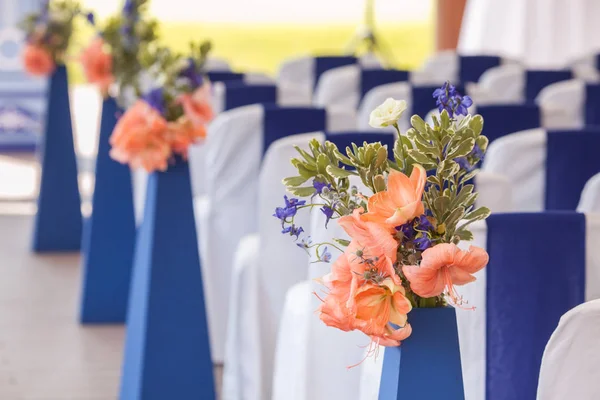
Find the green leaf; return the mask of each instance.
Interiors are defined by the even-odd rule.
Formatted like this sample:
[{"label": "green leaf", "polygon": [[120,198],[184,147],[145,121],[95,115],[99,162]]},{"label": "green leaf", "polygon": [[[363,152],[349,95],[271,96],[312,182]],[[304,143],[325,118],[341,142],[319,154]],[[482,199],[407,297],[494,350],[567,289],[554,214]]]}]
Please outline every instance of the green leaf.
[{"label": "green leaf", "polygon": [[388,157],[388,149],[383,146],[381,146],[377,151],[377,155],[375,163],[375,168],[379,168],[384,164]]},{"label": "green leaf", "polygon": [[[317,171],[312,171],[307,168],[307,164],[306,164],[299,162],[295,164],[295,165],[300,175],[301,176],[307,179],[309,179],[314,176],[317,175]],[[294,161],[293,159],[292,162]]]},{"label": "green leaf", "polygon": [[317,168],[319,173],[324,175],[327,171],[327,166],[331,165],[330,164],[330,161],[328,157],[324,154],[320,154],[317,158]]},{"label": "green leaf", "polygon": [[447,229],[449,230],[456,226],[459,220],[463,218],[465,211],[466,210],[462,207],[458,207],[451,212],[450,213],[446,218],[444,221],[444,225],[445,224]]},{"label": "green leaf", "polygon": [[448,209],[450,204],[450,198],[446,196],[441,196],[434,199],[433,205],[439,217],[442,218]]},{"label": "green leaf", "polygon": [[417,115],[413,115],[411,118],[411,125],[419,132],[423,135],[427,135],[426,123],[425,122],[421,117]]},{"label": "green leaf", "polygon": [[481,115],[474,115],[469,122],[469,126],[471,130],[472,129],[475,134],[476,135],[480,135],[483,129],[484,121]]},{"label": "green leaf", "polygon": [[471,179],[476,176],[479,171],[479,169],[476,169],[469,172],[462,176],[461,181],[460,179],[460,184],[464,184],[465,183]]},{"label": "green leaf", "polygon": [[474,222],[474,221],[486,219],[491,213],[490,209],[486,207],[479,207],[479,208],[465,215],[463,219],[469,221]]},{"label": "green leaf", "polygon": [[475,139],[471,138],[467,138],[469,139],[464,140],[457,145],[450,149],[446,158],[453,159],[466,156],[474,149]]},{"label": "green leaf", "polygon": [[328,165],[326,168],[326,172],[330,175],[334,177],[339,179],[344,178],[346,178],[352,175],[357,175],[351,171],[340,168],[332,165]]},{"label": "green leaf", "polygon": [[456,236],[461,240],[467,241],[471,241],[475,238],[474,237],[471,231],[463,229],[462,229],[455,231],[455,236]]},{"label": "green leaf", "polygon": [[474,184],[469,184],[464,186],[463,186],[458,195],[453,200],[451,203],[450,207],[454,209],[454,208],[463,204],[466,200],[473,192],[474,188]]},{"label": "green leaf", "polygon": [[409,151],[408,149],[408,153],[417,163],[424,164],[430,164],[434,162],[434,160],[425,154],[421,152],[417,149],[410,149]]},{"label": "green leaf", "polygon": [[387,186],[386,183],[385,179],[383,175],[376,175],[373,179],[373,186],[376,192],[378,192],[385,191]]},{"label": "green leaf", "polygon": [[350,241],[349,240],[334,238],[333,240],[341,245],[346,247],[350,245]]},{"label": "green leaf", "polygon": [[307,162],[311,163],[315,163],[316,161],[315,157],[312,156],[304,150],[297,146],[294,146],[294,147],[302,156]]},{"label": "green leaf", "polygon": [[312,196],[315,192],[316,191],[314,187],[297,187],[295,188],[288,188],[288,191],[299,197],[308,197]]},{"label": "green leaf", "polygon": [[443,179],[448,179],[458,173],[460,169],[460,166],[455,162],[449,159],[447,159],[443,161],[444,166],[443,170],[438,173]]},{"label": "green leaf", "polygon": [[444,109],[440,115],[440,122],[442,130],[446,130],[450,127],[451,123],[449,115],[447,111],[445,110]]},{"label": "green leaf", "polygon": [[282,181],[284,185],[290,187],[294,187],[302,185],[303,183],[307,181],[307,178],[306,178],[302,176],[297,176],[295,177],[290,177],[286,178]]}]

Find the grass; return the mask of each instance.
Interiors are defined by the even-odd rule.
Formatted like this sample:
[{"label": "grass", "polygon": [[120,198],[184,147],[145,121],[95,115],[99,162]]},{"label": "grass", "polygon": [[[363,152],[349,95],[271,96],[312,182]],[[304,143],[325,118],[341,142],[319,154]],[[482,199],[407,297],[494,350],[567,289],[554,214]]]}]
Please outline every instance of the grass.
[{"label": "grass", "polygon": [[[301,55],[331,55],[342,54],[349,41],[354,35],[356,27],[352,25],[307,25],[247,24],[241,25],[223,24],[175,23],[163,23],[161,30],[161,40],[175,50],[186,52],[191,40],[199,40],[210,39],[213,44],[213,55],[228,60],[235,71],[245,71],[264,72],[275,76],[279,64],[285,59]],[[433,25],[425,23],[405,23],[396,25],[381,25],[378,30],[382,42],[392,55],[395,68],[416,69],[433,50]],[[72,82],[82,82],[83,78],[79,67],[72,64],[71,77]],[[85,43],[85,34],[78,42]]]}]

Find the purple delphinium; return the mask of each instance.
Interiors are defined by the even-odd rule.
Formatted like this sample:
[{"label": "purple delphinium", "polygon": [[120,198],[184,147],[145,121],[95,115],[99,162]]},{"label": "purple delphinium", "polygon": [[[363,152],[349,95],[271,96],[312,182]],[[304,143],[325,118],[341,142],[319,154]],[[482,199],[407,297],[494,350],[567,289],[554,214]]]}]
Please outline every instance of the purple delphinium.
[{"label": "purple delphinium", "polygon": [[157,88],[152,90],[145,95],[144,94],[143,100],[162,115],[166,114],[166,107],[162,88]]},{"label": "purple delphinium", "polygon": [[[277,207],[273,216],[281,220],[282,226],[286,221],[286,219],[295,216],[297,211],[297,207],[303,205],[307,202],[303,200],[301,201],[295,198],[290,199],[284,195],[285,207]],[[287,233],[286,231],[282,233]]]},{"label": "purple delphinium", "polygon": [[403,241],[412,239],[412,238],[415,234],[414,225],[413,221],[409,222],[395,228],[397,231],[401,231],[403,234]]},{"label": "purple delphinium", "polygon": [[195,61],[191,58],[189,58],[187,67],[181,71],[180,76],[188,79],[192,85],[194,89],[202,86],[204,78],[203,78],[202,74],[198,73]]},{"label": "purple delphinium", "polygon": [[293,224],[289,226],[282,229],[281,233],[284,234],[290,233],[290,236],[295,236],[297,241],[297,238],[298,240],[300,234],[304,232],[303,228],[301,227],[297,227],[297,226]]},{"label": "purple delphinium", "polygon": [[313,182],[313,187],[315,188],[316,192],[316,194],[320,194],[322,193],[324,188],[332,189],[331,188],[331,184],[326,183],[318,181],[319,180],[314,179]]},{"label": "purple delphinium", "polygon": [[86,18],[89,23],[94,26],[95,26],[95,16],[92,12],[88,12],[86,15]]},{"label": "purple delphinium", "polygon": [[334,212],[334,211],[331,207],[327,206],[324,206],[320,209],[326,217],[325,227],[327,227],[328,223],[333,216]]},{"label": "purple delphinium", "polygon": [[456,88],[447,81],[442,87],[437,89],[433,92],[433,96],[436,100],[436,104],[438,107],[439,112],[446,110],[451,118],[458,115],[468,115],[468,109],[473,103],[472,99],[468,96],[462,96],[456,89]]},{"label": "purple delphinium", "polygon": [[424,235],[420,237],[413,240],[416,249],[420,251],[424,251],[432,246],[432,242],[426,233]]},{"label": "purple delphinium", "polygon": [[132,0],[126,0],[126,1],[123,8],[123,13],[128,16],[132,14],[134,7],[134,1]]},{"label": "purple delphinium", "polygon": [[322,253],[319,258],[322,261],[328,263],[331,261],[332,255],[328,250],[329,249],[325,246]]},{"label": "purple delphinium", "polygon": [[426,215],[421,215],[417,220],[417,227],[416,229],[420,231],[430,231],[434,229],[433,225],[432,224],[429,220]]}]

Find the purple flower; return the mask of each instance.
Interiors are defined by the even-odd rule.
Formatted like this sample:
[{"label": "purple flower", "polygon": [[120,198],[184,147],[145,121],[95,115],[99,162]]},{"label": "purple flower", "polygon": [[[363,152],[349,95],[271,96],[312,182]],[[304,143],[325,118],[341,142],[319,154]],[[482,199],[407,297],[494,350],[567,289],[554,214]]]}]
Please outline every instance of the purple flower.
[{"label": "purple flower", "polygon": [[413,221],[411,221],[395,228],[397,231],[401,231],[403,233],[404,239],[408,239],[412,238],[415,234],[414,225]]},{"label": "purple flower", "polygon": [[297,243],[296,245],[301,248],[303,249],[307,249],[311,246],[312,242],[311,237],[309,236],[306,238],[301,239],[301,243]]},{"label": "purple flower", "polygon": [[466,157],[460,157],[453,160],[463,169],[470,172],[471,171],[473,167],[472,166],[469,162]]},{"label": "purple flower", "polygon": [[454,97],[454,103],[456,104],[455,109],[455,111],[454,111],[456,115],[462,115],[466,116],[468,113],[468,107],[470,107],[473,103],[472,99],[468,96],[464,96],[462,97],[458,95]]},{"label": "purple flower", "polygon": [[320,260],[327,263],[329,263],[331,260],[332,256],[330,252],[328,252],[328,248],[326,247],[325,246],[322,255],[321,253]]},{"label": "purple flower", "polygon": [[202,86],[204,78],[202,74],[198,73],[195,61],[191,57],[188,60],[188,65],[185,69],[181,71],[180,76],[188,79],[191,83],[194,89]]},{"label": "purple flower", "polygon": [[306,201],[304,200],[300,200],[296,198],[287,199],[289,198],[286,196],[284,196],[284,200],[286,205],[286,207],[295,207],[302,206],[306,204]]},{"label": "purple flower", "polygon": [[162,115],[164,115],[166,111],[166,107],[162,88],[156,88],[147,93],[142,99]]},{"label": "purple flower", "polygon": [[422,237],[414,239],[413,243],[415,244],[415,248],[420,251],[423,251],[427,249],[432,246],[432,242],[431,241],[427,235],[423,235]]},{"label": "purple flower", "polygon": [[313,187],[315,188],[316,192],[316,194],[321,194],[324,188],[332,189],[331,188],[331,184],[326,183],[318,181],[315,178],[313,181]]},{"label": "purple flower", "polygon": [[427,217],[426,215],[422,215],[418,218],[417,225],[417,230],[422,231],[430,231],[434,229],[433,225],[431,223]]},{"label": "purple flower", "polygon": [[478,144],[475,144],[475,145],[471,153],[471,155],[481,160],[482,158],[483,160],[484,155],[483,151],[481,149]]},{"label": "purple flower", "polygon": [[125,5],[124,3],[123,11],[125,15],[130,15],[133,11],[134,7],[134,3],[133,0],[126,0]]},{"label": "purple flower", "polygon": [[439,112],[446,110],[451,118],[457,115],[468,115],[468,109],[473,103],[472,99],[468,96],[461,96],[454,86],[452,86],[448,81],[440,88],[436,89],[433,93],[433,97],[436,98],[436,104],[438,107]]},{"label": "purple flower", "polygon": [[293,225],[284,228],[281,232],[282,234],[286,234],[289,233],[291,237],[292,236],[296,236],[296,240],[298,239],[300,234],[304,231],[302,227],[297,227],[296,225],[292,224]]},{"label": "purple flower", "polygon": [[[274,216],[282,221],[282,227],[286,220],[286,219],[295,216],[297,211],[297,207],[303,205],[307,202],[303,200],[301,201],[295,198],[288,199],[288,197],[284,195],[285,207],[276,207]],[[287,233],[286,231],[281,233]]]},{"label": "purple flower", "polygon": [[324,206],[320,209],[326,217],[325,227],[327,227],[328,223],[333,216],[334,212],[334,211],[331,207],[327,206]]},{"label": "purple flower", "polygon": [[88,12],[86,16],[87,21],[92,25],[95,26],[95,17],[93,13],[92,12]]}]

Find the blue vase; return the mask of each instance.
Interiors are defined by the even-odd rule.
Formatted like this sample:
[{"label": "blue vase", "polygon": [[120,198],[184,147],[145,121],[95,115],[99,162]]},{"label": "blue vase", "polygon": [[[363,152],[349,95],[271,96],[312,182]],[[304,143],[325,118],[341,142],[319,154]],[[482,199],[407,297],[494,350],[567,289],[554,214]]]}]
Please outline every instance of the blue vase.
[{"label": "blue vase", "polygon": [[190,177],[187,163],[179,161],[165,172],[156,172],[149,175],[143,221],[139,229],[134,259],[134,267],[127,319],[127,328],[120,400],[215,399],[211,358],[193,206]]},{"label": "blue vase", "polygon": [[443,308],[415,308],[408,315],[408,320],[412,327],[412,335],[408,338],[398,347],[386,347],[379,396],[379,400],[394,400],[417,399],[421,400],[440,399],[446,399],[459,400],[464,399],[464,392],[459,343],[455,309],[451,307]]},{"label": "blue vase", "polygon": [[82,249],[83,253],[83,281],[80,317],[81,323],[124,323],[126,315],[132,269],[136,230],[133,201],[132,185],[130,168],[111,159],[109,155],[110,148],[109,140],[117,120],[117,115],[120,111],[114,99],[110,97],[103,102],[101,119],[98,152],[96,163],[92,214],[84,226]]},{"label": "blue vase", "polygon": [[36,252],[79,251],[81,243],[82,226],[81,203],[78,182],[78,176],[72,129],[66,66],[62,65],[57,67],[50,79],[45,129],[40,148],[41,174],[40,185],[32,248]]}]

